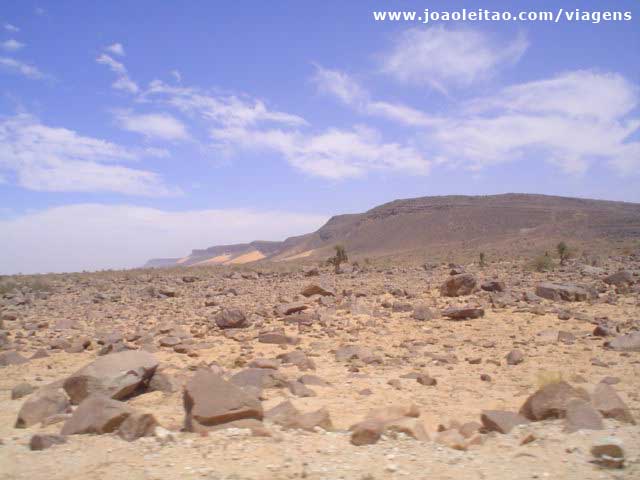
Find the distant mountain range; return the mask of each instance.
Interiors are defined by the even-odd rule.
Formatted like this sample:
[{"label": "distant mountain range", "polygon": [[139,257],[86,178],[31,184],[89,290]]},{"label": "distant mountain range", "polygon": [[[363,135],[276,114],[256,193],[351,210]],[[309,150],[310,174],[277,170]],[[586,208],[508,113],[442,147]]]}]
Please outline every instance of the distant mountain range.
[{"label": "distant mountain range", "polygon": [[197,250],[182,258],[152,259],[144,267],[162,267],[204,265],[238,265],[263,260],[284,261],[308,258],[329,258],[336,244],[343,244],[351,256],[418,255],[464,249],[471,250],[481,248],[496,252],[535,250],[558,239],[572,240],[580,244],[614,242],[640,238],[640,204],[528,194],[504,194],[487,196],[436,196],[392,201],[362,213],[335,216],[315,232],[279,241],[254,241],[250,243],[218,246]]}]

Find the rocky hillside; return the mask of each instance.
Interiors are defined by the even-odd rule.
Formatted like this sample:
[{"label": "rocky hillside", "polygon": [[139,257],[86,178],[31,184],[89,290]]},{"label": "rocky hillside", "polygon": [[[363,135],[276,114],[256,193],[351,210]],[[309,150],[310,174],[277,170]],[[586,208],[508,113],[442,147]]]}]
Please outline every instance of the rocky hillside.
[{"label": "rocky hillside", "polygon": [[404,253],[430,253],[467,247],[473,249],[488,247],[501,252],[533,250],[558,239],[573,240],[582,244],[603,240],[614,241],[640,238],[640,204],[526,194],[506,194],[487,196],[444,196],[397,200],[374,208],[364,213],[334,216],[316,232],[301,236],[289,238],[282,242],[255,242],[244,244],[211,247],[204,250],[196,250],[182,259],[149,260],[147,267],[214,264],[240,264],[266,259],[277,261],[305,258],[326,257],[336,243],[344,244],[350,254],[357,256],[377,256]]}]

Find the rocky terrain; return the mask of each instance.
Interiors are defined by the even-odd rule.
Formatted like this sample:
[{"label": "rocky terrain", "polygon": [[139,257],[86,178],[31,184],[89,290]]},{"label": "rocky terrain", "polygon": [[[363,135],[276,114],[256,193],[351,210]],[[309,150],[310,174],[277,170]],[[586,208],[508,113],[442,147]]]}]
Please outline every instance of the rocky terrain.
[{"label": "rocky terrain", "polygon": [[354,258],[359,258],[402,255],[414,261],[425,257],[445,259],[454,251],[458,255],[477,256],[479,249],[506,258],[519,254],[530,254],[562,240],[570,240],[573,244],[606,250],[613,244],[640,237],[640,204],[531,194],[505,194],[485,196],[439,196],[397,200],[375,207],[364,213],[334,216],[323,226],[315,232],[281,241],[259,241],[243,244],[217,246],[194,250],[183,258],[151,259],[145,267],[158,267],[223,264],[228,265],[253,263],[261,260],[280,261],[308,258],[325,259],[336,244],[343,244]]},{"label": "rocky terrain", "polygon": [[524,261],[487,259],[487,264],[412,264],[375,263],[342,265],[338,272],[322,264],[260,264],[0,278],[0,479],[196,479],[402,479],[560,479],[640,478],[640,277],[640,251],[614,254],[594,263],[574,258],[548,272],[531,271]]}]

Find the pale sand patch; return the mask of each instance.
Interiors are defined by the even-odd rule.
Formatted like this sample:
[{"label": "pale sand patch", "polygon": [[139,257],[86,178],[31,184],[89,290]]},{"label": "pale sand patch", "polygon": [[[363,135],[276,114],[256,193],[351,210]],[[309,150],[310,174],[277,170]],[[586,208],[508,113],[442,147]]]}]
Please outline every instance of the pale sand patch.
[{"label": "pale sand patch", "polygon": [[220,255],[209,259],[198,262],[192,265],[200,265],[219,264],[223,264],[228,261],[231,257],[231,255],[229,254],[223,254],[225,255]]},{"label": "pale sand patch", "polygon": [[188,257],[184,257],[178,260],[176,263],[179,264],[185,263],[186,261],[190,259],[190,256],[186,256]]},{"label": "pale sand patch", "polygon": [[241,255],[229,261],[225,262],[225,264],[243,264],[252,262],[260,260],[265,258],[265,255],[261,252],[255,249],[254,251]]},{"label": "pale sand patch", "polygon": [[273,260],[276,261],[285,261],[292,260],[309,257],[311,255],[316,251],[313,248],[312,250],[308,250],[294,255],[283,257]]}]

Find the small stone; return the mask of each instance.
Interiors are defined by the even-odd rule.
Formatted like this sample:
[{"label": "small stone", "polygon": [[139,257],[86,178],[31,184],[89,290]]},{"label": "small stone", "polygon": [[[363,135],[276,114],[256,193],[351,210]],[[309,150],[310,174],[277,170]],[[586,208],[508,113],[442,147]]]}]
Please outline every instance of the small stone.
[{"label": "small stone", "polygon": [[517,365],[523,362],[524,360],[524,354],[519,350],[512,350],[506,357],[506,361],[508,365]]},{"label": "small stone", "polygon": [[14,400],[22,398],[34,392],[36,388],[29,384],[25,382],[26,383],[21,383],[17,385],[12,389],[11,394],[11,399]]},{"label": "small stone", "polygon": [[66,439],[63,435],[47,434],[36,434],[31,437],[29,445],[30,450],[34,451],[38,451],[47,449],[55,445],[66,443]]}]

